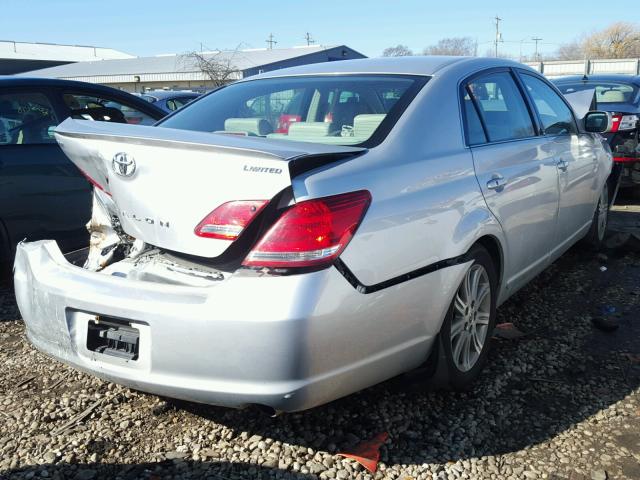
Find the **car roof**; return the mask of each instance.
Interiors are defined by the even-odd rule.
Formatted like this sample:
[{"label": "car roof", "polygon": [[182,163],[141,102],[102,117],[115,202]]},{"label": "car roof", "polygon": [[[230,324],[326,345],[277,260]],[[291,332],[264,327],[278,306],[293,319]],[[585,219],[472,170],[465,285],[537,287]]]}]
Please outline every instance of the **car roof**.
[{"label": "car roof", "polygon": [[578,75],[558,77],[551,80],[555,83],[566,83],[589,82],[605,82],[609,81],[632,84],[640,86],[640,76],[620,74],[598,74],[596,75]]},{"label": "car roof", "polygon": [[176,98],[191,97],[195,98],[201,95],[200,93],[192,91],[183,91],[185,90],[177,91],[171,91],[159,90],[157,91],[150,91],[142,92],[141,95],[151,96],[157,99],[165,99]]},{"label": "car roof", "polygon": [[69,80],[48,78],[32,77],[6,76],[0,76],[0,86],[6,87],[13,86],[52,86],[78,88],[90,88],[107,92],[115,92],[122,93],[122,91],[98,84]]},{"label": "car roof", "polygon": [[271,71],[256,76],[248,77],[241,81],[248,81],[260,78],[273,78],[287,76],[307,75],[348,74],[397,74],[431,76],[441,73],[450,67],[466,65],[470,70],[474,69],[498,67],[518,67],[536,72],[532,68],[514,61],[497,58],[450,56],[408,56],[404,57],[386,57],[336,61],[311,64]]},{"label": "car roof", "polygon": [[5,87],[60,87],[72,89],[81,89],[112,96],[133,101],[142,108],[155,113],[160,118],[167,113],[156,106],[140,98],[130,94],[128,92],[97,84],[78,81],[59,79],[32,77],[6,76],[0,75],[0,88]]}]

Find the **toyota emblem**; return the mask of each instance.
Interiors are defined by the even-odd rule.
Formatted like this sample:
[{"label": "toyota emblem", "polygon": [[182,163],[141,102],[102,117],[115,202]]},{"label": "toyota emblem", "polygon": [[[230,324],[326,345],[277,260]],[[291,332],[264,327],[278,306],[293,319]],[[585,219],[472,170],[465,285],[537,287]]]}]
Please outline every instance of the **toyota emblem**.
[{"label": "toyota emblem", "polygon": [[114,155],[112,162],[112,168],[115,173],[121,176],[128,177],[132,176],[136,170],[136,166],[135,159],[129,154],[121,152]]}]

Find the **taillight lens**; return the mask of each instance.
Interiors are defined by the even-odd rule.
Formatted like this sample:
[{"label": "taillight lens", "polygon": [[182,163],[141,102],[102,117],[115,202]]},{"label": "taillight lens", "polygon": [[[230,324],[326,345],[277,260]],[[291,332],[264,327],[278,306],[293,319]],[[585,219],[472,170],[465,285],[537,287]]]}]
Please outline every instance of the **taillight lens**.
[{"label": "taillight lens", "polygon": [[266,200],[250,200],[248,201],[234,201],[228,202],[220,206],[210,213],[199,223],[195,229],[195,235],[202,237],[226,240],[236,240],[243,230],[264,207],[269,202]]},{"label": "taillight lens", "polygon": [[639,117],[636,115],[612,114],[612,121],[611,132],[614,133],[620,131],[627,131],[632,130],[636,128]]},{"label": "taillight lens", "polygon": [[358,227],[371,201],[371,194],[367,191],[357,191],[328,197],[300,202],[285,212],[255,246],[243,262],[243,266],[281,268],[318,266],[329,264],[339,256],[347,245]]}]

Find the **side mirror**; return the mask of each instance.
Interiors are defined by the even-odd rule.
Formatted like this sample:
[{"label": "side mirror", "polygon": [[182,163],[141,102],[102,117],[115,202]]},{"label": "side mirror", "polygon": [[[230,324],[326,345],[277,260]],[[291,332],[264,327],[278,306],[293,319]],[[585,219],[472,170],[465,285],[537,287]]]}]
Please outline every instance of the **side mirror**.
[{"label": "side mirror", "polygon": [[612,118],[610,113],[601,111],[589,111],[585,116],[583,121],[584,123],[584,127],[587,132],[598,133],[605,133],[611,131],[612,122]]}]

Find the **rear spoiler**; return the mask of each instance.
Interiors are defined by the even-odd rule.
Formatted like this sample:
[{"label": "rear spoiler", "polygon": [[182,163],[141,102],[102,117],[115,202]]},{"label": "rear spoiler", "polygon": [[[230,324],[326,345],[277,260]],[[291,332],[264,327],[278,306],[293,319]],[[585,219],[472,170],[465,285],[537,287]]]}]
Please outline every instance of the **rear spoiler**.
[{"label": "rear spoiler", "polygon": [[[158,146],[183,150],[197,150],[215,153],[237,153],[241,151],[243,155],[252,158],[287,162],[291,178],[313,169],[338,161],[352,158],[367,152],[366,148],[317,143],[227,135],[204,132],[159,127],[79,120],[69,118],[55,128],[55,137],[64,152],[93,183],[106,187],[108,175],[105,169],[107,163],[93,145],[95,141],[104,141],[127,144]],[[65,139],[82,139],[87,141],[79,142],[66,142]]]}]

